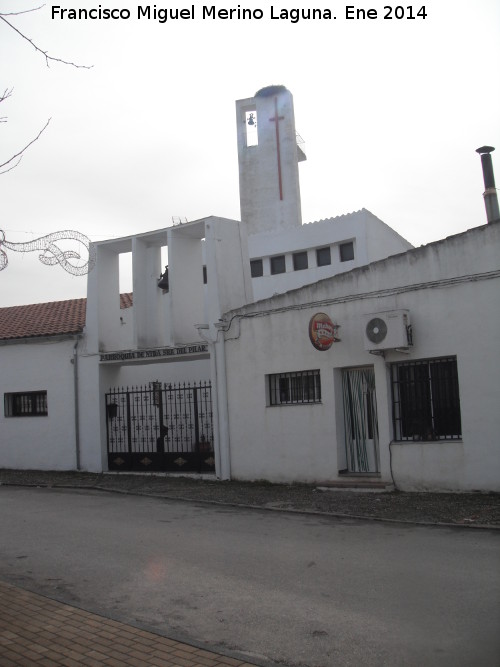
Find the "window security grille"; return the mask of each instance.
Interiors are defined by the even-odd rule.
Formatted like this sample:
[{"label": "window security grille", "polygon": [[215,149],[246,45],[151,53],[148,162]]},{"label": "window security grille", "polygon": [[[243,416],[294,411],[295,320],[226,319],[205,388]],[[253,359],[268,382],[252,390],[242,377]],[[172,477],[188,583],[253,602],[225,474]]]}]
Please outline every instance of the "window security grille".
[{"label": "window security grille", "polygon": [[391,364],[394,438],[398,441],[452,440],[461,438],[461,420],[456,357],[442,358]]},{"label": "window security grille", "polygon": [[321,402],[321,395],[320,370],[304,371],[268,375],[269,389],[269,403],[271,406],[282,405],[318,403]]},{"label": "window security grille", "polygon": [[37,392],[13,393],[6,393],[4,396],[4,412],[6,417],[39,416],[45,416],[48,414],[47,405],[47,391],[35,391]]}]

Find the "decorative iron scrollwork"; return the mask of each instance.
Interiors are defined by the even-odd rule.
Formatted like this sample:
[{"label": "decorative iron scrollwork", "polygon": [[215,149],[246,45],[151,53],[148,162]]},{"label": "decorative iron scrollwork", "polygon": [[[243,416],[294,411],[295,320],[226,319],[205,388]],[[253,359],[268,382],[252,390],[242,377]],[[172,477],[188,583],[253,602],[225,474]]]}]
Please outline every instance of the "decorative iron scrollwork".
[{"label": "decorative iron scrollwork", "polygon": [[[194,385],[163,383],[157,382],[144,387],[112,388],[106,395],[108,460],[110,469],[193,471],[213,471],[215,465],[213,449],[213,420],[210,382],[201,382]],[[119,456],[124,458],[123,466],[116,463]]]},{"label": "decorative iron scrollwork", "polygon": [[[17,252],[31,252],[41,250],[42,252],[39,256],[39,261],[48,266],[60,265],[64,270],[73,275],[80,276],[89,273],[95,265],[96,257],[95,249],[88,237],[78,231],[66,230],[52,233],[29,242],[19,243],[13,243],[6,240],[4,231],[0,229],[0,271],[6,268],[8,264],[8,257],[3,248]],[[69,260],[81,260],[82,256],[74,250],[61,250],[54,242],[64,240],[75,240],[86,248],[88,259],[84,264],[78,265]]]}]

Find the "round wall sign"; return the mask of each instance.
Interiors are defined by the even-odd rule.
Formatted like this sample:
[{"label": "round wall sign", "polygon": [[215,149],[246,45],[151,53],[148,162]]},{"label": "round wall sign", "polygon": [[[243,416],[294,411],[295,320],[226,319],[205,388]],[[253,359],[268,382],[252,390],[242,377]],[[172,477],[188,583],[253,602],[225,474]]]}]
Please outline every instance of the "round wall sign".
[{"label": "round wall sign", "polygon": [[328,315],[324,313],[317,313],[310,319],[309,326],[309,335],[312,345],[319,350],[328,350],[334,342],[338,342],[340,340],[335,335],[339,325],[334,324]]}]

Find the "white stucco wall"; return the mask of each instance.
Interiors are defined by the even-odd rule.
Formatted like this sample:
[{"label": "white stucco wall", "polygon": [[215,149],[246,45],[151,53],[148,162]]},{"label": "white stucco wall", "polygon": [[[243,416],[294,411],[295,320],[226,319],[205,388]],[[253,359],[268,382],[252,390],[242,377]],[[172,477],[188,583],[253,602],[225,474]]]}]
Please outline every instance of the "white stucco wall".
[{"label": "white stucco wall", "polygon": [[409,250],[413,248],[411,244],[394,230],[368,210],[362,209],[361,213],[363,214],[367,258],[369,262],[377,261],[393,255]]},{"label": "white stucco wall", "polygon": [[[386,382],[386,372],[383,360],[364,351],[360,319],[364,308],[354,302],[339,308],[308,308],[241,320],[238,340],[226,342],[231,448],[231,467],[233,477],[243,479],[266,479],[277,482],[328,482],[339,478],[339,470],[345,467],[343,440],[343,412],[340,375],[341,369],[353,366],[370,366],[374,368],[378,395]],[[268,374],[311,370],[320,369],[322,400],[321,404],[270,406],[266,404],[266,383]],[[326,312],[335,323],[342,324],[338,334],[342,340],[327,351],[316,350],[309,341],[308,327],[311,316],[318,312]],[[389,416],[379,409],[379,438],[389,439]],[[390,481],[388,452],[381,455],[380,465],[383,478]],[[227,334],[236,334],[238,325]]]},{"label": "white stucco wall", "polygon": [[[339,479],[338,470],[344,467],[342,402],[339,377],[342,368],[369,365],[374,367],[378,408],[381,479],[391,482],[391,447],[393,476],[399,489],[500,491],[500,448],[498,444],[498,380],[500,368],[496,333],[500,324],[500,225],[489,225],[294,291],[227,314],[225,319],[233,322],[226,336],[228,392],[232,476],[236,478],[319,482]],[[446,356],[457,357],[463,439],[451,442],[392,443],[392,405],[389,376],[389,363]],[[393,309],[409,309],[416,343],[407,354],[390,350],[383,359],[364,350],[363,315]],[[322,404],[270,407],[266,406],[266,377],[269,373],[321,370]],[[312,314],[325,311],[340,326],[340,341],[327,351],[317,351],[308,340],[308,324]]]},{"label": "white stucco wall", "polygon": [[99,472],[107,469],[106,417],[105,412],[105,395],[110,389],[118,387],[139,387],[148,386],[152,382],[158,380],[164,383],[182,383],[191,384],[210,380],[210,362],[208,358],[192,360],[170,361],[159,363],[145,363],[137,362],[128,364],[114,363],[101,363],[98,355],[92,355],[82,347],[82,355],[79,360],[80,432],[81,468],[88,471]]},{"label": "white stucco wall", "polygon": [[[134,236],[97,243],[97,264],[88,281],[87,323],[81,349],[80,373],[81,447],[81,467],[86,470],[99,471],[107,468],[105,394],[112,387],[144,386],[156,380],[167,383],[192,383],[214,379],[208,352],[197,359],[166,359],[161,363],[147,363],[146,359],[129,362],[125,359],[103,364],[99,352],[120,352],[203,343],[195,326],[201,324],[210,341],[215,340],[217,333],[214,323],[218,322],[224,311],[253,301],[245,226],[237,221],[211,216],[204,219]],[[118,258],[121,253],[132,251],[133,277],[133,307],[119,310]],[[161,248],[168,245],[169,269],[169,293],[158,288]],[[207,285],[203,284],[203,265],[206,265]]]},{"label": "white stucco wall", "polygon": [[[283,89],[268,95],[258,94],[254,97],[236,101],[237,140],[239,171],[240,201],[241,219],[248,227],[248,234],[271,229],[290,229],[301,225],[301,212],[297,142],[292,94],[287,90]],[[258,145],[247,146],[245,112],[255,112],[257,123]],[[278,128],[273,120],[278,115]],[[277,130],[279,134],[279,147],[277,143]]]},{"label": "white stucco wall", "polygon": [[208,358],[199,360],[144,364],[138,363],[127,365],[118,365],[108,364],[101,367],[108,369],[109,383],[108,389],[113,386],[124,386],[149,385],[149,383],[158,380],[164,383],[189,383],[198,382],[210,379],[210,362]]},{"label": "white stucco wall", "polygon": [[500,360],[495,335],[500,323],[500,279],[496,278],[479,282],[470,282],[443,289],[436,289],[413,293],[410,304],[414,315],[412,319],[416,344],[411,356],[416,359],[434,356],[456,355],[457,359],[462,427],[462,442],[408,443],[392,445],[393,462],[400,488],[415,490],[500,490],[500,451],[499,442],[500,420],[498,416],[498,379],[500,371]]},{"label": "white stucco wall", "polygon": [[[75,469],[76,463],[75,425],[73,358],[74,339],[57,342],[44,341],[4,345],[0,345],[0,383],[2,398],[2,404],[0,414],[0,467],[20,469],[63,470]],[[38,391],[47,390],[48,416],[5,417],[3,401],[5,393]]]},{"label": "white stucco wall", "polygon": [[83,344],[82,355],[78,361],[79,383],[80,442],[80,454],[81,469],[86,471],[99,472],[106,469],[105,445],[101,444],[101,430],[105,429],[103,392],[100,381],[99,372],[98,355],[89,353]]},{"label": "white stucco wall", "polygon": [[[366,209],[324,220],[309,223],[295,228],[255,234],[249,236],[248,241],[250,259],[263,259],[263,276],[252,278],[253,293],[256,300],[267,298],[344,272],[410,249],[412,245]],[[271,275],[270,257],[283,254],[286,258],[286,273]],[[308,251],[308,268],[303,270],[293,270],[293,254],[301,251]],[[351,241],[354,245],[354,260],[340,261],[339,245]],[[317,267],[316,249],[330,247],[331,264]]]}]

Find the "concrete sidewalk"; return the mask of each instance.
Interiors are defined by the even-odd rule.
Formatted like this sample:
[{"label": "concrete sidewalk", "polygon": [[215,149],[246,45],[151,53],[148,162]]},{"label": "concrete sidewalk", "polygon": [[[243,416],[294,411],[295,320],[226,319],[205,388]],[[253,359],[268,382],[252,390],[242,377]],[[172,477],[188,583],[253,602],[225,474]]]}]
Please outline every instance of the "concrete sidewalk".
[{"label": "concrete sidewalk", "polygon": [[26,667],[30,666],[51,667],[104,667],[255,667],[250,663],[224,656],[186,644],[58,602],[4,583],[0,581],[0,667]]}]

